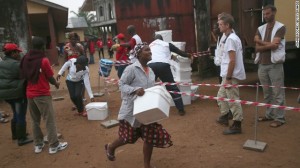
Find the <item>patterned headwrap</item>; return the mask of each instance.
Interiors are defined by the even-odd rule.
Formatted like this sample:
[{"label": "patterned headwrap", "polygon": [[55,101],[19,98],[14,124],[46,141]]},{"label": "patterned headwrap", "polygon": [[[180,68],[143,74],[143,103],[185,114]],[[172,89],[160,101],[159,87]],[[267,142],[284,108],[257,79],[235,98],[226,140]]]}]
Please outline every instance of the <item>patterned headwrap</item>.
[{"label": "patterned headwrap", "polygon": [[136,45],[133,51],[134,56],[137,57],[139,53],[142,49],[144,46],[149,45],[145,42],[141,42],[143,43],[136,44]]}]

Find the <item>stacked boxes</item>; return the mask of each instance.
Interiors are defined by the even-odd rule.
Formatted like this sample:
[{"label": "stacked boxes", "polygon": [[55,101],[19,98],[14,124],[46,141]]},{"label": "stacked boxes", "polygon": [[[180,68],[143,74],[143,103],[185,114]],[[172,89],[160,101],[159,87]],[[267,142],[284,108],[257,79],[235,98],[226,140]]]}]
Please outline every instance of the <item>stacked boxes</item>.
[{"label": "stacked boxes", "polygon": [[[176,82],[185,83],[190,83],[192,82],[191,75],[192,75],[191,70],[192,70],[191,65],[191,60],[188,58],[182,57],[173,53],[177,58],[178,62],[172,61],[171,63],[172,71],[174,78],[174,79]],[[198,86],[182,85],[178,85],[180,92],[190,93],[194,93],[198,90]],[[182,98],[183,102],[184,105],[188,105],[191,104],[191,100],[193,99],[194,101],[196,98],[197,97],[185,96],[183,94]],[[185,47],[186,43],[184,42],[172,42],[175,46],[181,50],[185,51]],[[174,106],[174,102],[170,105],[173,106]]]}]

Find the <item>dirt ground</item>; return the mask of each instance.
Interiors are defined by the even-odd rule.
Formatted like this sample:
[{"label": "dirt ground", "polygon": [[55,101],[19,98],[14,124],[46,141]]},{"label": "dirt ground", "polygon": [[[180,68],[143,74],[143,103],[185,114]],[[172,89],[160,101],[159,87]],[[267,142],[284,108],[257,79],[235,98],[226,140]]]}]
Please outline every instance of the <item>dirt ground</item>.
[{"label": "dirt ground", "polygon": [[[290,111],[286,111],[286,117],[287,123],[279,128],[273,128],[269,127],[269,123],[258,123],[258,131],[257,140],[268,143],[265,152],[259,152],[243,149],[243,144],[249,139],[254,140],[254,126],[255,106],[243,105],[244,119],[242,125],[243,133],[239,135],[223,136],[222,131],[226,128],[216,124],[215,120],[219,115],[219,110],[215,101],[198,99],[186,106],[187,114],[183,117],[178,115],[175,106],[171,108],[169,118],[160,122],[167,130],[171,134],[174,145],[170,148],[162,149],[154,148],[152,159],[152,164],[159,168],[249,168],[267,168],[280,167],[297,168],[300,166],[300,162],[299,158],[300,152],[300,116],[299,112]],[[104,145],[112,141],[117,137],[118,127],[107,129],[101,126],[101,121],[90,121],[83,117],[73,116],[71,109],[72,105],[64,82],[63,81],[60,90],[57,94],[66,98],[62,101],[57,101],[53,102],[56,113],[56,119],[58,131],[63,134],[63,139],[69,143],[68,149],[53,155],[49,155],[47,145],[41,154],[35,154],[33,150],[33,144],[29,144],[21,147],[17,146],[17,141],[11,141],[10,124],[0,124],[1,133],[0,140],[0,156],[1,160],[0,165],[1,168],[34,168],[38,167],[49,168],[143,168],[142,140],[138,140],[137,144],[124,146],[116,149],[116,161],[112,162],[107,160],[104,150]],[[116,119],[121,102],[120,97],[120,92],[116,92],[117,87],[109,85],[109,95],[96,98],[96,102],[105,102],[108,100],[110,115],[109,119]],[[299,107],[296,100],[299,91],[291,90],[286,90],[286,105],[294,107]],[[255,88],[242,87],[240,90],[241,99],[246,100],[255,101]],[[94,92],[98,92],[98,64],[90,65],[91,73],[91,80]],[[216,96],[218,87],[199,87],[199,94]],[[256,72],[247,72],[247,79],[241,84],[254,84],[258,81]],[[200,80],[196,73],[193,76],[193,83],[217,83],[217,77]],[[11,113],[8,103],[0,102],[0,109],[5,111]],[[28,127],[28,132],[32,135],[29,112],[27,115]],[[259,115],[263,115],[265,108],[259,107]],[[101,78],[100,92],[104,92],[103,81]],[[114,68],[111,74],[111,78],[117,78]],[[262,93],[260,89],[259,100],[262,103]],[[299,82],[289,85],[299,87]],[[42,127],[45,134],[44,124],[42,121]],[[56,73],[60,67],[55,67]]]}]

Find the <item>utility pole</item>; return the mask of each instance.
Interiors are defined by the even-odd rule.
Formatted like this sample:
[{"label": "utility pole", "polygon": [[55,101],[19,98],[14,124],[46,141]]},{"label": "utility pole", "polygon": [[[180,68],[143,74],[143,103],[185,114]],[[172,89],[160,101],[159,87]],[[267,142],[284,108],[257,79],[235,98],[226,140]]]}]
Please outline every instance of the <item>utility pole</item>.
[{"label": "utility pole", "polygon": [[[195,14],[196,33],[197,43],[197,47],[198,51],[207,51],[210,45],[210,37],[211,33],[210,26],[210,0],[194,0]],[[200,76],[203,77],[205,73],[209,68],[209,57],[205,56],[203,57],[199,57],[198,60],[198,71]]]},{"label": "utility pole", "polygon": [[23,51],[25,54],[28,50],[28,46],[30,41],[29,34],[28,19],[27,4],[27,0],[14,0],[10,1],[6,0],[0,0],[0,28],[3,29],[3,35],[1,35],[0,43],[1,47],[6,42],[10,42],[17,43]]}]

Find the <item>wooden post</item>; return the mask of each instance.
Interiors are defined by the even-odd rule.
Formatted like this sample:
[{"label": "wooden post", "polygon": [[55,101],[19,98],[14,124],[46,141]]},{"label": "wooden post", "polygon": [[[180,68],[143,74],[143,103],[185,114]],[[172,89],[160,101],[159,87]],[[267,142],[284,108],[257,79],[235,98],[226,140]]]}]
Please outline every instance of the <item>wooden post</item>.
[{"label": "wooden post", "polygon": [[7,1],[2,0],[1,2],[0,9],[0,27],[1,27],[5,28],[4,32],[4,36],[2,40],[1,38],[0,41],[1,43],[6,42],[10,42],[17,43],[23,51],[24,55],[28,50],[30,42],[28,23],[27,0]]},{"label": "wooden post", "polygon": [[56,36],[55,28],[54,23],[52,12],[51,10],[48,10],[48,15],[47,13],[48,18],[49,30],[51,40],[51,44],[49,45],[52,47],[48,49],[49,59],[51,63],[52,66],[52,64],[59,65],[58,60],[58,52],[56,48],[57,45]]},{"label": "wooden post", "polygon": [[[210,27],[210,0],[204,0],[198,1],[200,0],[194,0],[195,8],[195,12],[196,18],[195,22],[196,26],[197,48],[198,51],[205,51],[209,48],[210,40],[210,36],[211,32]],[[200,76],[203,77],[206,71],[209,67],[208,68],[209,57],[205,56],[206,57],[202,57],[198,58],[198,71]]]}]

